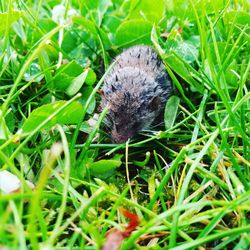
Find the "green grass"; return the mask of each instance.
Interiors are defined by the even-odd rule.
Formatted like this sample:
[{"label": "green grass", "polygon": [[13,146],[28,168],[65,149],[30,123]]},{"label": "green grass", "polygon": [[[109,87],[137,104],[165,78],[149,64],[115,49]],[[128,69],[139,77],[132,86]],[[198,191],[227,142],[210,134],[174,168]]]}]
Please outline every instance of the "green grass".
[{"label": "green grass", "polygon": [[[18,177],[22,184],[19,191],[7,194],[0,191],[0,246],[9,249],[39,249],[43,247],[73,249],[101,249],[107,232],[113,228],[124,229],[128,220],[118,211],[121,206],[139,216],[140,224],[130,236],[124,240],[120,249],[249,249],[250,241],[250,81],[249,74],[250,6],[247,0],[225,1],[187,0],[167,1],[161,0],[154,4],[149,0],[130,0],[66,1],[60,6],[58,0],[42,1],[28,1],[0,0],[0,171],[7,170]],[[114,57],[126,47],[141,43],[154,46],[164,62],[175,88],[174,97],[167,102],[163,127],[145,131],[137,137],[122,145],[111,144],[101,125],[106,113],[106,108],[97,118],[93,126],[88,121],[93,118],[100,101],[99,89]],[[37,187],[32,191],[25,181],[30,180]]]}]

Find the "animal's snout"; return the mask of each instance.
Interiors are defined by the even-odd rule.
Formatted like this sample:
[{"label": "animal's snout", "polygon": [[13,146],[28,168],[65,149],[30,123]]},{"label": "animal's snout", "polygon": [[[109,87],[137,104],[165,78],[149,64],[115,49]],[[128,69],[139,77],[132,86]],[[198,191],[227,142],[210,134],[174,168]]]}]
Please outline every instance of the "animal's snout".
[{"label": "animal's snout", "polygon": [[117,143],[123,143],[127,141],[128,139],[133,137],[135,135],[131,134],[133,133],[121,134],[116,131],[112,131],[111,134],[112,142]]}]

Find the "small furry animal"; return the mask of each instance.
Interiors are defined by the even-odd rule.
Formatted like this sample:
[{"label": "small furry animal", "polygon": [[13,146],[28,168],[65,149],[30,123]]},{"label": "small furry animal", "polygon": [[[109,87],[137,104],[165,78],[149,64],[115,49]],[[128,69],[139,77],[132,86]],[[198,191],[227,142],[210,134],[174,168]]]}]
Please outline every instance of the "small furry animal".
[{"label": "small furry animal", "polygon": [[106,116],[106,127],[110,130],[111,138],[114,143],[123,143],[129,138],[133,137],[139,132],[150,127],[163,110],[166,102],[172,91],[172,86],[171,81],[165,69],[164,65],[155,51],[152,47],[142,45],[138,45],[127,49],[116,57],[114,65],[107,75],[104,80],[104,84],[101,90],[101,98],[102,98],[100,107],[103,108],[108,105],[109,110]]}]

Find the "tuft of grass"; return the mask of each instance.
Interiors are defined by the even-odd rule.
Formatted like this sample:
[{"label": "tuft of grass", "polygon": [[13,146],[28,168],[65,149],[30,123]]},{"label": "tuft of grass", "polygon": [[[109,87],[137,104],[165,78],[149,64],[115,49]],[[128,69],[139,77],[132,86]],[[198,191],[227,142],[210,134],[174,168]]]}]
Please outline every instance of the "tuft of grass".
[{"label": "tuft of grass", "polygon": [[[186,0],[168,1],[160,0],[153,4],[151,0],[135,1],[106,0],[88,1],[29,1],[1,0],[0,5],[0,174],[2,170],[8,170],[19,178],[21,184],[17,192],[7,194],[0,190],[0,248],[24,249],[33,248],[101,249],[110,230],[123,230],[127,221],[119,211],[122,206],[140,217],[140,226],[124,240],[120,249],[244,249],[249,249],[250,243],[249,213],[250,209],[250,101],[249,78],[250,62],[249,58],[250,4],[245,0],[209,1]],[[161,57],[175,88],[173,96],[166,105],[164,126],[145,131],[135,138],[122,145],[110,144],[108,136],[102,129],[102,122],[108,108],[96,115],[100,99],[98,91],[115,55],[127,47],[141,43],[153,46]],[[36,185],[34,191],[26,184],[27,179]]]}]

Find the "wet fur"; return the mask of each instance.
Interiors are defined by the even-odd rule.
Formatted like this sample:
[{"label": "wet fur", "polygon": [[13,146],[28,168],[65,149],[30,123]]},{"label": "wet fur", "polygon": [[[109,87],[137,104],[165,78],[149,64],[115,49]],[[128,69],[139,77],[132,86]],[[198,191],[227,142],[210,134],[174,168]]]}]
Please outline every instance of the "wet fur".
[{"label": "wet fur", "polygon": [[108,105],[109,111],[106,119],[106,123],[111,132],[111,137],[113,142],[121,143],[134,136],[143,129],[147,129],[155,120],[163,110],[166,102],[172,91],[172,86],[163,64],[153,48],[146,46],[135,46],[126,50],[115,58],[116,62],[111,70],[106,76],[102,90],[101,89],[102,95],[101,107],[103,108]]}]

